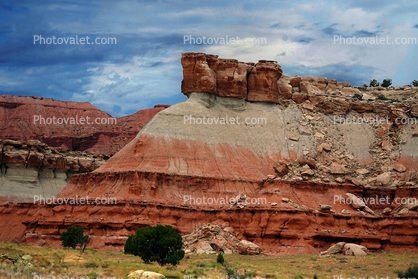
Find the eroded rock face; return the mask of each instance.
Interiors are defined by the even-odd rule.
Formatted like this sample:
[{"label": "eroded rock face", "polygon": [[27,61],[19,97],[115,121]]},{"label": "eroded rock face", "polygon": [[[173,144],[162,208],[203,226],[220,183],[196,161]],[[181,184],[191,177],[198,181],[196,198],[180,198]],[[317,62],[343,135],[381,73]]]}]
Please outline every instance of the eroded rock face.
[{"label": "eroded rock face", "polygon": [[65,186],[72,175],[79,173],[91,172],[103,165],[109,157],[101,155],[94,155],[94,153],[76,152],[63,149],[51,147],[37,140],[29,140],[23,143],[18,141],[6,140],[0,140],[0,163],[3,169],[0,173],[0,201],[24,201],[28,199],[33,199],[34,195],[50,198],[60,192]]},{"label": "eroded rock face", "polygon": [[[38,140],[52,147],[60,147],[74,151],[95,152],[99,154],[109,155],[114,154],[134,138],[141,129],[159,112],[170,106],[168,105],[155,105],[153,108],[141,110],[131,115],[120,117],[114,117],[86,102],[81,103],[77,102],[63,101],[47,98],[10,95],[0,95],[0,138],[5,139],[11,139],[23,142],[30,140]],[[71,118],[75,119],[88,118],[91,124],[97,118],[107,124],[97,124],[83,125],[79,122],[71,122]],[[67,118],[68,125],[54,125],[45,124],[48,119],[52,120],[54,118]],[[40,121],[41,116],[45,122]]]},{"label": "eroded rock face", "polygon": [[[216,70],[217,63],[212,64],[212,59],[216,59],[218,56],[213,56],[202,53],[182,53],[181,63],[183,68],[183,78],[181,89],[183,94],[187,94],[193,92],[204,92],[209,93],[216,94],[216,84],[217,86],[216,73],[214,67]],[[211,64],[212,68],[208,65]]]},{"label": "eroded rock face", "polygon": [[[412,89],[404,95],[410,98],[403,103],[370,99],[374,96],[373,90],[363,89],[363,97],[343,95],[342,90],[349,84],[328,82],[335,95],[322,92],[325,80],[305,79],[312,90],[307,93],[301,92],[302,78],[296,77],[283,79],[286,88],[292,87],[292,100],[279,95],[280,104],[248,101],[240,97],[243,68],[238,73],[225,66],[216,80],[216,94],[198,91],[188,93],[188,100],[161,111],[136,137],[105,164],[94,172],[74,175],[68,185],[58,194],[58,198],[80,197],[101,198],[117,198],[117,204],[44,206],[37,204],[5,204],[0,206],[0,240],[17,240],[28,245],[47,245],[60,247],[59,234],[71,225],[81,225],[92,238],[91,247],[102,249],[122,248],[127,236],[140,227],[161,224],[171,225],[184,236],[204,224],[226,224],[224,230],[236,232],[236,238],[256,242],[268,254],[316,253],[336,242],[358,242],[369,249],[400,250],[417,250],[418,216],[416,203],[396,205],[393,198],[417,197],[418,152],[413,131],[417,129],[414,125],[352,125],[335,123],[333,116],[409,117],[414,102]],[[248,117],[262,117],[269,121],[261,125],[194,125],[183,121],[186,114],[196,117],[214,118],[227,115],[244,119]],[[50,165],[59,164],[72,170],[90,169],[90,160],[55,161],[47,153],[42,161]],[[224,247],[224,238],[212,237],[210,243],[202,239],[195,244],[198,251],[209,254],[216,247]],[[217,77],[220,60],[215,56],[206,56],[205,71],[214,71]],[[14,156],[14,149],[8,147],[3,156],[22,165],[24,155]],[[377,175],[387,172],[392,176],[392,183],[384,187],[377,182]],[[361,201],[349,204],[335,202],[335,197],[344,197],[347,192]],[[38,150],[29,150],[28,157],[32,165],[39,165],[42,160]],[[274,163],[280,160],[287,163],[282,176],[275,175]],[[32,180],[34,176],[19,176],[20,169],[7,168],[7,173],[15,178]],[[392,198],[385,204],[369,204],[369,200],[377,195]],[[206,204],[184,201],[199,198],[205,196]],[[220,87],[234,96],[218,96]],[[9,142],[11,147],[18,148],[23,143]],[[227,196],[236,198],[237,202],[223,201]],[[233,61],[224,61],[229,65],[245,66]],[[262,198],[248,205],[247,199]],[[260,84],[268,86],[269,82],[265,77]],[[302,97],[300,105],[295,100],[299,93]],[[51,177],[51,171],[40,174]],[[246,64],[247,72],[254,65]],[[273,96],[265,91],[265,96]],[[276,83],[280,87],[280,78]]]},{"label": "eroded rock face", "polygon": [[219,252],[222,252],[226,254],[236,253],[253,255],[261,253],[262,249],[258,246],[250,241],[238,239],[234,229],[223,224],[222,225],[214,224],[204,224],[189,234],[183,236],[183,249],[186,253],[205,254],[211,254]]},{"label": "eroded rock face", "polygon": [[195,92],[210,93],[222,97],[232,97],[244,99],[250,101],[268,102],[279,103],[279,91],[277,83],[283,72],[277,62],[273,61],[260,60],[257,64],[240,62],[234,59],[219,59],[214,55],[209,55],[202,53],[183,53],[181,60],[183,70],[182,93],[186,95]]},{"label": "eroded rock face", "polygon": [[216,93],[218,96],[225,97],[229,96],[243,99],[247,99],[247,78],[248,72],[252,70],[252,66],[238,61],[234,59],[218,59],[217,63],[216,72],[217,91]]},{"label": "eroded rock face", "polygon": [[250,101],[266,102],[279,103],[279,93],[277,83],[283,72],[279,65],[274,61],[270,61],[260,60],[256,65],[250,72],[248,78],[248,95],[247,100]]}]

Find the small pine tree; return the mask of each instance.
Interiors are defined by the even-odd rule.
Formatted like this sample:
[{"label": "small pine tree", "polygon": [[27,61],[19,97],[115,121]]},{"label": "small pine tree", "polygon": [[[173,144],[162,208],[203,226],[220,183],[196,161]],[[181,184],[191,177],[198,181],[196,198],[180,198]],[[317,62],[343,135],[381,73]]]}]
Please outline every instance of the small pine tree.
[{"label": "small pine tree", "polygon": [[417,87],[418,87],[418,81],[417,80],[413,80],[415,81],[412,81],[412,86]]},{"label": "small pine tree", "polygon": [[315,274],[313,279],[318,279],[317,275]]},{"label": "small pine tree", "polygon": [[224,265],[225,262],[222,252],[220,252],[217,257],[217,263],[221,263],[219,264]]},{"label": "small pine tree", "polygon": [[392,79],[388,79],[390,78],[386,79],[384,79],[383,78],[382,87],[388,87],[392,85]]},{"label": "small pine tree", "polygon": [[80,246],[80,251],[84,252],[85,249],[87,245],[89,239],[89,235],[84,235],[84,231],[82,228],[74,227],[76,226],[72,226],[68,228],[67,227],[67,231],[63,232],[60,237],[61,242],[62,240],[62,245],[65,247],[70,247],[76,250],[77,246]]}]

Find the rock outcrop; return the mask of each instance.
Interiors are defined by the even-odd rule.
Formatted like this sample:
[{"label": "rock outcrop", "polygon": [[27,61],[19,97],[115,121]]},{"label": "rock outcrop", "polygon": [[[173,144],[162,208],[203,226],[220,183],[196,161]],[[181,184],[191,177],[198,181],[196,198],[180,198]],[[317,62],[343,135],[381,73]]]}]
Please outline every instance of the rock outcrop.
[{"label": "rock outcrop", "polygon": [[[73,175],[69,183],[56,197],[63,199],[86,197],[97,199],[116,198],[118,203],[93,205],[71,204],[58,205],[8,204],[0,206],[0,240],[17,240],[28,245],[60,246],[59,234],[71,225],[81,226],[92,237],[91,247],[103,249],[121,249],[128,235],[134,233],[137,228],[157,224],[168,224],[185,236],[203,224],[223,224],[236,232],[236,238],[258,244],[266,254],[316,253],[336,242],[354,242],[372,250],[416,250],[418,237],[418,214],[414,203],[398,203],[418,194],[417,185],[418,157],[416,124],[410,123],[395,123],[397,119],[414,118],[417,112],[416,88],[410,88],[387,90],[352,88],[346,83],[320,78],[289,77],[282,80],[280,67],[272,62],[260,62],[254,65],[203,54],[184,54],[182,62],[185,69],[182,90],[189,99],[158,112],[136,137],[102,166],[91,173]],[[364,204],[357,202],[358,208],[344,201],[347,193],[357,196]],[[353,119],[376,119],[385,118],[388,122],[353,124]],[[255,251],[248,243],[243,242],[242,250]],[[201,243],[201,250],[209,249],[207,243]],[[391,173],[381,178],[376,178],[383,173]],[[380,96],[383,91],[387,96],[387,100]],[[256,94],[250,98],[252,88]],[[239,201],[230,201],[237,196]]]},{"label": "rock outcrop", "polygon": [[[141,110],[131,115],[117,118],[112,116],[105,112],[101,111],[89,103],[82,103],[56,100],[48,98],[19,96],[11,95],[0,95],[0,138],[7,139],[11,139],[24,142],[28,140],[38,140],[52,147],[60,147],[74,151],[88,151],[106,155],[114,154],[134,138],[141,129],[151,120],[154,115],[170,106],[167,105],[157,105],[153,108]],[[87,121],[81,123],[80,119],[88,119],[90,124],[86,124]],[[98,123],[94,122],[97,118]],[[50,124],[46,124],[48,120]],[[65,124],[64,119],[67,120]]]},{"label": "rock outcrop", "polygon": [[203,225],[183,237],[183,249],[185,253],[206,254],[212,254],[218,252],[222,252],[226,254],[238,253],[243,254],[248,254],[252,255],[261,253],[262,249],[254,243],[244,240],[240,240],[236,237],[239,235],[235,233],[233,228],[224,226],[225,224],[220,225],[214,224],[203,224]]},{"label": "rock outcrop", "polygon": [[279,103],[279,92],[277,83],[283,72],[280,66],[274,61],[260,60],[257,64],[240,62],[234,59],[220,59],[215,55],[209,55],[202,53],[183,53],[181,60],[183,70],[182,93],[186,95],[196,92],[208,93],[223,97],[231,97],[258,102],[266,102]]},{"label": "rock outcrop", "polygon": [[51,147],[37,140],[30,140],[23,142],[5,139],[7,140],[0,140],[0,164],[1,168],[0,177],[0,202],[21,201],[33,201],[34,196],[49,198],[59,193],[67,184],[73,174],[91,172],[103,165],[109,156],[97,155],[91,152],[71,151],[60,148]]},{"label": "rock outcrop", "polygon": [[361,245],[350,243],[340,242],[333,245],[325,251],[319,253],[320,256],[326,256],[334,254],[343,253],[344,255],[359,256],[366,256],[367,254],[367,248]]}]

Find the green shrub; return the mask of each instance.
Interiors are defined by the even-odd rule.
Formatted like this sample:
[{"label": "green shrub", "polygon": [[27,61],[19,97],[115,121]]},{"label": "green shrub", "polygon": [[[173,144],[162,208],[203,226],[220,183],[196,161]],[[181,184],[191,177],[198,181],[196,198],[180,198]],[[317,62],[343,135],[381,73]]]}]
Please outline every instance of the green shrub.
[{"label": "green shrub", "polygon": [[84,229],[73,226],[71,226],[66,231],[61,234],[60,239],[62,241],[62,245],[65,247],[70,247],[74,249],[76,249],[78,245],[83,253],[87,245],[89,239],[89,235],[84,235]]},{"label": "green shrub", "polygon": [[163,265],[168,264],[177,265],[184,256],[184,251],[181,249],[183,244],[181,235],[174,230],[171,226],[167,225],[166,226],[158,225],[154,227],[139,228],[135,235],[130,235],[125,243],[124,250],[125,254],[132,254],[140,257],[146,263],[154,262],[155,261],[162,266]]},{"label": "green shrub", "polygon": [[90,272],[92,273],[88,273],[87,276],[89,278],[95,279],[99,277],[97,273],[95,272]]},{"label": "green shrub", "polygon": [[218,254],[217,259],[217,263],[222,264],[220,265],[224,265],[225,260],[224,259],[222,252]]},{"label": "green shrub", "polygon": [[412,86],[417,87],[418,85],[418,81],[417,80],[413,80],[415,81],[412,81],[411,85],[412,83]]},{"label": "green shrub", "polygon": [[370,81],[369,87],[375,87],[380,86],[380,83],[375,79],[374,79]]},{"label": "green shrub", "polygon": [[313,279],[318,279],[317,275],[315,274]]},{"label": "green shrub", "polygon": [[382,86],[383,87],[388,87],[392,85],[392,79],[386,78],[388,79],[383,79]]},{"label": "green shrub", "polygon": [[396,272],[398,276],[398,278],[418,278],[418,265],[416,262],[413,266],[412,263],[405,272],[399,271]]}]

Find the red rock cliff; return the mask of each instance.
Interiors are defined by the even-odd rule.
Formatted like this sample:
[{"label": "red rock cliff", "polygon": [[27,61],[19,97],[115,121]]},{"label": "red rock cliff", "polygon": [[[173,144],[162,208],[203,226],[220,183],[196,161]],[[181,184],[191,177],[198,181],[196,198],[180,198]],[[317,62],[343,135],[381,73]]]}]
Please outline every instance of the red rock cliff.
[{"label": "red rock cliff", "polygon": [[[187,101],[172,106],[158,113],[136,137],[105,164],[91,173],[75,175],[57,198],[115,198],[118,204],[76,205],[36,205],[30,204],[4,205],[0,207],[0,240],[13,240],[17,237],[25,244],[59,246],[59,234],[71,225],[82,226],[92,238],[91,247],[105,249],[122,248],[127,236],[140,227],[159,224],[169,224],[182,233],[188,233],[204,222],[222,223],[235,229],[241,239],[247,239],[262,247],[269,254],[316,253],[339,241],[360,243],[370,249],[399,250],[416,250],[418,238],[418,203],[399,204],[399,200],[417,196],[418,139],[415,124],[398,125],[394,120],[417,117],[416,89],[375,90],[352,88],[346,83],[315,77],[280,77],[282,73],[277,63],[268,61],[252,65],[211,55],[186,53],[181,57],[185,73],[181,91],[189,96]],[[389,123],[354,125],[335,122],[335,117],[387,117]],[[365,199],[380,197],[387,198],[385,203],[352,206],[335,200],[350,193]],[[212,202],[239,195],[257,199],[253,204]],[[191,202],[191,198],[201,198],[201,203]],[[376,98],[384,91],[388,98]],[[213,203],[201,204],[204,197]],[[245,122],[255,118],[256,122]]]},{"label": "red rock cliff", "polygon": [[[89,103],[81,103],[65,101],[61,101],[48,98],[19,96],[11,95],[0,95],[0,138],[22,141],[31,140],[38,140],[53,147],[62,147],[74,151],[92,151],[100,154],[113,155],[134,138],[139,131],[151,120],[154,115],[168,107],[168,105],[157,105],[153,108],[141,110],[134,114],[118,118],[115,118],[105,112],[101,111]],[[93,123],[90,125],[72,124],[52,125],[42,124],[38,121],[33,121],[36,116],[46,118],[74,118],[89,117],[92,121],[97,118],[105,120],[106,124],[99,124]]]}]

